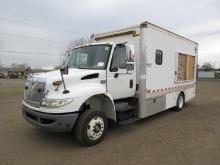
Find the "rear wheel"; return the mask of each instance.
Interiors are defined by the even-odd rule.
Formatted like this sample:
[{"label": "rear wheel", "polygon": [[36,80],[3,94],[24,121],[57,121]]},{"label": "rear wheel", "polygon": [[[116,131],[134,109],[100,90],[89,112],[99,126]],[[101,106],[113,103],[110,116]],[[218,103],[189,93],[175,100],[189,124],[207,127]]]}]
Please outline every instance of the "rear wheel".
[{"label": "rear wheel", "polygon": [[183,108],[185,104],[185,98],[183,93],[180,93],[178,97],[175,109],[177,111],[181,111]]},{"label": "rear wheel", "polygon": [[87,146],[91,146],[97,144],[102,141],[102,140],[107,132],[108,126],[108,121],[105,115],[100,111],[90,110],[86,110],[88,111],[83,112],[80,117],[76,125],[75,131],[75,135],[78,141],[82,144]]}]

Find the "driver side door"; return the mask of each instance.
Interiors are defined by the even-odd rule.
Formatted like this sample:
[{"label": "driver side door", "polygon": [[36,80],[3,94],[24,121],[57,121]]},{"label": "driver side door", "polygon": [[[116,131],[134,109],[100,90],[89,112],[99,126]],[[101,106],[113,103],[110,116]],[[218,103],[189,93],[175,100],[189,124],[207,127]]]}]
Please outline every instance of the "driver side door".
[{"label": "driver side door", "polygon": [[127,55],[126,46],[122,45],[124,46],[115,46],[110,65],[110,67],[107,74],[108,75],[107,82],[107,86],[108,92],[110,92],[113,98],[114,99],[118,99],[130,97],[134,96],[136,85],[134,70],[134,68],[128,71],[126,66],[127,60]]}]

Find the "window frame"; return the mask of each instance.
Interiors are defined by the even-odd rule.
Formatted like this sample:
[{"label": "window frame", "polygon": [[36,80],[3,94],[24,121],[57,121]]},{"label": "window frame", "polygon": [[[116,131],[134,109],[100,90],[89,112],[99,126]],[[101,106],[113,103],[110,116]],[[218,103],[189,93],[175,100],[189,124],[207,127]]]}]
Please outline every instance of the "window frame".
[{"label": "window frame", "polygon": [[[115,50],[117,47],[114,47],[112,54],[111,63],[110,64],[109,71],[112,72],[118,72],[119,68],[119,64],[118,63],[118,67],[117,70],[113,70],[113,68],[112,68],[114,56]],[[119,62],[119,58],[118,61]],[[118,57],[119,57],[119,56],[118,55]]]},{"label": "window frame", "polygon": [[[192,81],[196,79],[196,63],[197,65],[196,59],[197,57],[195,55],[186,53],[178,52],[176,52],[176,69],[175,82],[177,83],[188,82]],[[184,77],[185,77],[184,79],[180,79],[179,76],[180,72],[179,68],[180,62],[180,56],[185,56],[186,59],[184,65],[185,63]],[[192,73],[191,71],[192,77],[189,79],[187,78],[190,72],[186,72],[189,71],[189,67],[191,67],[192,71]],[[190,63],[189,64],[189,59],[187,58],[193,58],[193,62],[192,64],[194,65],[189,65]]]},{"label": "window frame", "polygon": [[[101,46],[101,45],[104,46],[104,45],[109,47],[110,50],[108,54],[107,55],[106,63],[104,67],[102,68],[91,68],[93,69],[88,68],[86,69],[93,70],[107,70],[109,62],[110,57],[112,50],[113,46],[114,45],[110,44],[106,43],[108,44],[97,44],[91,45],[93,44],[84,46],[79,46],[75,48],[74,48],[70,51],[74,51],[73,50],[82,48],[86,47]],[[68,57],[64,65],[68,65],[68,64],[71,59],[71,55],[72,57],[71,53],[69,56],[68,54]],[[71,66],[70,68],[72,68]]]},{"label": "window frame", "polygon": [[[163,63],[163,51],[158,49],[157,48],[155,55],[155,64],[158,65],[162,65]],[[158,61],[158,56],[160,56],[160,61]]]},{"label": "window frame", "polygon": [[[111,62],[109,70],[111,72],[118,72],[119,70],[123,70],[126,69],[126,63],[127,59],[126,46],[115,46],[113,51],[112,56]],[[125,67],[123,68],[120,67],[120,51],[117,50],[119,52],[118,59],[118,66],[117,71],[116,70],[114,71],[112,67],[114,55],[116,49],[119,49],[120,50],[120,48],[124,48],[125,50]]]}]

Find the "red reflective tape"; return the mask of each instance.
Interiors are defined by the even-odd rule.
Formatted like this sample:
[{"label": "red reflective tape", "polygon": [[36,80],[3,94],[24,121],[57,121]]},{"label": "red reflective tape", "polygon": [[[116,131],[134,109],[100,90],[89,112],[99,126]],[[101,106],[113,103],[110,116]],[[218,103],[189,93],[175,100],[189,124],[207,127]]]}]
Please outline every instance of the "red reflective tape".
[{"label": "red reflective tape", "polygon": [[147,93],[150,93],[152,91],[149,89],[148,88]]}]

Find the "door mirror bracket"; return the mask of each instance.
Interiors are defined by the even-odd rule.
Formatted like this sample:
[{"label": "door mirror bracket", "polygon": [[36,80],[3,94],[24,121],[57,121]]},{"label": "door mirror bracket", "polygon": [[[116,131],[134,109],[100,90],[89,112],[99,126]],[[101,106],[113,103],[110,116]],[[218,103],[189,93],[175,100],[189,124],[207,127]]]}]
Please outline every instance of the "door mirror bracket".
[{"label": "door mirror bracket", "polygon": [[129,72],[127,71],[134,70],[134,62],[127,62],[126,65],[127,73]]},{"label": "door mirror bracket", "polygon": [[119,74],[120,73],[115,73],[114,76],[114,78],[118,78]]}]

